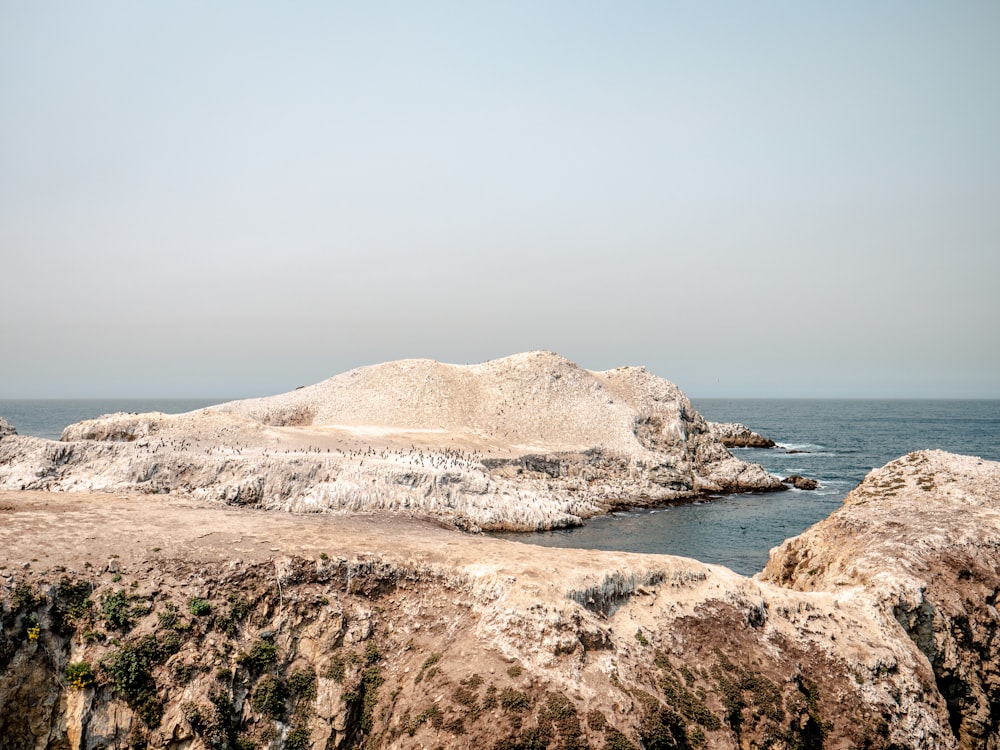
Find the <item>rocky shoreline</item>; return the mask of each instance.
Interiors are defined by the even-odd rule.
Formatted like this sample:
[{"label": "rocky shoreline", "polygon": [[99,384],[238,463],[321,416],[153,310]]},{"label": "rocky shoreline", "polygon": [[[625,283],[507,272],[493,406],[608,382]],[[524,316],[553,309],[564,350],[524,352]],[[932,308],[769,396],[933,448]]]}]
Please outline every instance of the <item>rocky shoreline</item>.
[{"label": "rocky shoreline", "polygon": [[182,415],[117,414],[67,427],[60,442],[20,436],[0,419],[0,737],[5,748],[239,748],[613,748],[995,748],[1000,731],[1000,617],[1000,463],[933,451],[916,452],[871,472],[829,518],[773,550],[766,569],[753,578],[680,557],[535,547],[455,530],[553,528],[626,504],[684,502],[707,492],[780,489],[782,481],[729,453],[712,427],[674,385],[638,367],[591,373],[551,353],[537,352],[462,368],[418,359],[363,369],[282,396],[227,404]]},{"label": "rocky shoreline", "polygon": [[3,589],[0,641],[0,734],[11,747],[300,748],[395,747],[748,747],[991,748],[997,734],[998,681],[995,597],[1000,588],[1000,464],[937,452],[921,452],[873,471],[831,518],[775,550],[765,572],[751,580],[720,567],[669,556],[549,549],[462,534],[401,516],[295,515],[193,502],[180,497],[0,491],[0,579]]}]

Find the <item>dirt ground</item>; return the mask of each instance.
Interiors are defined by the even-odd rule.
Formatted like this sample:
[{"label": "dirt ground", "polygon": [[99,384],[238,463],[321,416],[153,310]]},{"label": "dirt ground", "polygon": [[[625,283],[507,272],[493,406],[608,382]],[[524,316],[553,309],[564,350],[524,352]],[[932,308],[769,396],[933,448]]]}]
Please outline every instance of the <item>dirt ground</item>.
[{"label": "dirt ground", "polygon": [[562,599],[569,579],[615,569],[638,567],[650,564],[702,564],[667,556],[548,548],[468,534],[425,521],[394,514],[299,514],[251,509],[197,501],[169,495],[136,495],[26,491],[0,491],[0,571],[29,567],[38,571],[60,566],[80,570],[88,563],[102,567],[115,556],[128,569],[157,558],[212,562],[238,560],[248,563],[293,556],[316,558],[322,554],[349,559],[377,555],[404,563],[515,577],[522,583],[530,582]]},{"label": "dirt ground", "polygon": [[[160,619],[182,615],[188,627],[176,638],[179,651],[155,670],[161,714],[149,722],[149,746],[166,747],[176,738],[198,739],[183,706],[199,700],[207,716],[221,679],[233,709],[223,713],[238,731],[264,742],[265,717],[254,707],[256,677],[239,665],[266,630],[281,656],[280,675],[306,667],[317,675],[333,675],[332,660],[343,651],[357,657],[346,680],[321,677],[308,728],[317,747],[331,737],[345,747],[360,737],[375,747],[526,747],[530,732],[555,731],[561,747],[600,746],[634,747],[667,736],[726,750],[763,742],[780,730],[790,736],[788,746],[816,747],[815,738],[829,731],[827,747],[889,747],[877,738],[892,736],[896,747],[951,746],[944,699],[925,690],[934,677],[894,618],[886,622],[862,593],[798,592],[748,579],[721,567],[672,556],[546,548],[470,534],[397,514],[297,514],[208,503],[178,496],[0,490],[0,583],[53,592],[60,578],[89,580],[94,601],[104,601],[117,589],[149,604],[129,643],[164,630]],[[43,633],[9,639],[6,689],[0,680],[0,706],[54,706],[53,712],[37,711],[16,727],[25,738],[72,730],[106,746],[121,746],[139,724],[123,707],[129,696],[105,686],[96,691],[88,713],[69,701],[63,673],[69,661],[105,665],[119,643],[117,631],[101,642],[59,635],[45,597],[34,601]],[[371,693],[373,724],[352,708],[364,688],[365,660],[372,649],[380,672]],[[232,632],[181,614],[203,596],[220,618],[230,617]],[[727,719],[725,698],[736,688],[748,703],[735,724]],[[488,693],[518,697],[523,706],[513,713],[495,701],[485,710]],[[62,655],[44,675],[33,658],[38,651]],[[250,617],[237,626],[234,603],[246,601]],[[890,683],[879,670],[890,663],[896,666]],[[197,675],[191,683],[182,682],[177,667]],[[549,730],[555,714],[566,720],[562,729]]]}]

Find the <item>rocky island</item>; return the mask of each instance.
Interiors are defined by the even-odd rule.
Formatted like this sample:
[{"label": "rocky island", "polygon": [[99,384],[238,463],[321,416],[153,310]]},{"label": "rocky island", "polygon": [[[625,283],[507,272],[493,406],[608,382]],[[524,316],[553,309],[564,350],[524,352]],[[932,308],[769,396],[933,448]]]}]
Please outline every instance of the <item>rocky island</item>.
[{"label": "rocky island", "polygon": [[[765,571],[753,578],[680,557],[544,548],[462,533],[454,526],[487,526],[497,506],[462,500],[479,468],[484,495],[532,508],[509,513],[526,527],[557,512],[580,519],[584,504],[556,505],[562,495],[583,494],[592,508],[614,507],[616,487],[644,487],[651,503],[759,474],[727,454],[678,390],[642,370],[590,373],[552,355],[535,353],[461,370],[417,360],[358,371],[273,399],[237,402],[185,415],[117,415],[70,427],[60,442],[0,434],[0,734],[4,748],[496,748],[996,748],[1000,713],[996,598],[1000,592],[1000,463],[932,451],[911,454],[870,473],[831,517],[773,551]],[[481,400],[505,418],[467,420],[469,406],[434,396],[447,378],[468,378],[469,401]],[[558,399],[567,377],[579,412],[563,412],[559,430],[529,423],[544,399]],[[358,499],[401,486],[384,504],[339,502],[341,476],[355,464],[350,482],[373,484]],[[498,362],[525,377],[520,389],[489,390]],[[377,382],[392,373],[426,396],[396,395]],[[346,411],[351,384],[371,384],[372,398]],[[430,404],[414,423],[400,420],[415,404]],[[276,514],[278,507],[337,512]],[[445,442],[467,422],[466,442]],[[415,475],[409,484],[396,481],[404,467]]]},{"label": "rocky island", "polygon": [[187,494],[192,497],[254,507],[306,511],[390,511],[443,521],[465,529],[533,530],[581,524],[583,519],[618,508],[683,502],[714,493],[783,490],[784,484],[759,466],[734,458],[677,386],[641,368],[627,367],[593,373],[551,352],[531,352],[472,366],[448,365],[429,360],[406,360],[353,370],[317,384],[272,397],[232,402],[182,415],[116,414],[68,426],[59,441],[14,436],[0,443],[0,488]]}]

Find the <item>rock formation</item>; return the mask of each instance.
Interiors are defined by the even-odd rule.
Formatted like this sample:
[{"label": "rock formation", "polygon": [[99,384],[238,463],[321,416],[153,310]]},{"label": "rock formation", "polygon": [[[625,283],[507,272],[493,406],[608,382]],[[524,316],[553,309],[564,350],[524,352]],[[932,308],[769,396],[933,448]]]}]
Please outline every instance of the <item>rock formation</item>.
[{"label": "rock formation", "polygon": [[16,428],[7,421],[0,416],[0,440],[7,436],[16,435]]},{"label": "rock formation", "polygon": [[[8,747],[295,748],[419,747],[544,748],[932,748],[989,748],[988,726],[967,733],[966,722],[996,714],[989,679],[999,662],[987,615],[1000,577],[986,567],[1000,531],[1000,466],[958,463],[962,481],[936,474],[920,505],[931,525],[884,525],[876,543],[857,547],[850,562],[843,539],[805,535],[794,542],[795,558],[774,556],[780,580],[749,580],[726,569],[676,557],[546,548],[472,536],[398,516],[301,515],[222,507],[169,496],[0,492],[0,583],[0,734]],[[948,606],[978,607],[966,642],[956,619],[940,634],[932,625],[939,603],[910,585],[911,576],[942,557],[956,556]],[[882,518],[881,494],[898,486],[891,473],[870,487],[854,521]],[[984,697],[951,709],[951,692],[981,684]],[[957,681],[942,681],[927,654],[939,648]],[[891,601],[873,574],[902,582]],[[947,532],[957,505],[965,512],[953,544]]]},{"label": "rock formation", "polygon": [[794,474],[782,480],[783,483],[791,485],[800,490],[814,490],[818,488],[819,482],[815,479],[803,477],[797,474]]},{"label": "rock formation", "polygon": [[1000,589],[1000,464],[936,452],[920,452],[871,473],[832,517],[774,551],[765,571],[754,580],[685,558],[538,547],[465,535],[400,516],[294,515],[208,505],[180,497],[0,491],[0,735],[8,747],[257,747],[310,748],[396,747],[681,748],[995,748],[1000,709],[996,599]]},{"label": "rock formation", "polygon": [[745,425],[738,423],[709,423],[710,431],[727,447],[771,448],[777,445],[774,441],[755,432]]},{"label": "rock formation", "polygon": [[1000,585],[1000,464],[932,450],[909,454],[869,474],[832,516],[774,550],[760,579],[805,592],[825,592],[837,597],[862,589],[886,621],[895,620],[934,674],[926,689],[944,699],[957,744],[963,748],[994,748],[1000,746],[1000,625],[996,606]]},{"label": "rock formation", "polygon": [[438,519],[465,528],[529,530],[580,524],[582,519],[620,507],[682,502],[709,493],[784,489],[778,478],[729,454],[677,386],[638,367],[592,372],[550,352],[532,352],[472,366],[447,365],[427,360],[408,360],[357,369],[280,396],[234,402],[181,415],[117,414],[68,426],[58,442],[18,436],[0,443],[0,488],[184,493],[234,504],[295,510],[385,510]]}]

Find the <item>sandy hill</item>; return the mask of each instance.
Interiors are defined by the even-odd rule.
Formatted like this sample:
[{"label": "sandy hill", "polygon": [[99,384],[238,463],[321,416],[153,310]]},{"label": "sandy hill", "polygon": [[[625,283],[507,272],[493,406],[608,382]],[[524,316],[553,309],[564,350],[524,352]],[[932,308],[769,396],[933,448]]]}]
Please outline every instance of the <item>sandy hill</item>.
[{"label": "sandy hill", "polygon": [[215,408],[268,424],[344,428],[381,428],[402,431],[425,430],[549,450],[574,450],[599,446],[627,453],[644,449],[636,435],[636,421],[654,415],[669,422],[674,429],[668,436],[683,440],[680,424],[686,416],[697,414],[678,387],[642,368],[623,367],[603,372],[589,371],[559,355],[538,350],[474,365],[453,365],[425,359],[400,360],[356,369],[282,395],[231,402]]}]

